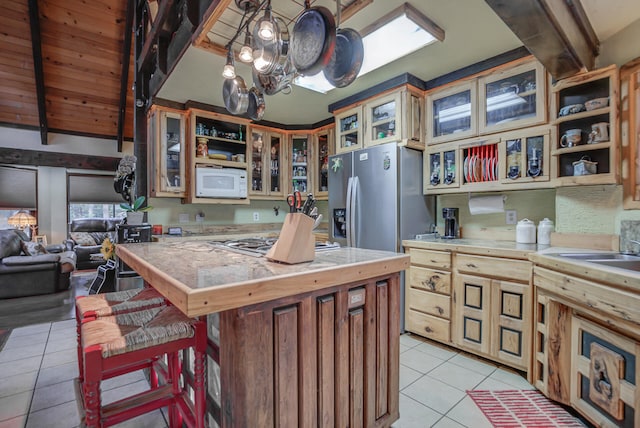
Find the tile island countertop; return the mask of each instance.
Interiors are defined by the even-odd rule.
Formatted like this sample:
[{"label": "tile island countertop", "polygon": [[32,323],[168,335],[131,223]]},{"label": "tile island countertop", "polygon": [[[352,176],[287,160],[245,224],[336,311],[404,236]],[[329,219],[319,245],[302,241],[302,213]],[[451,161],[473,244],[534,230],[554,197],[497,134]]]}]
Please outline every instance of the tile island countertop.
[{"label": "tile island countertop", "polygon": [[272,262],[263,257],[254,257],[235,253],[199,240],[166,242],[124,244],[116,246],[116,255],[188,316],[197,316],[232,309],[330,287],[340,284],[402,271],[409,267],[409,256],[400,253],[352,248],[341,248],[328,251],[316,252],[314,261],[291,265]]}]

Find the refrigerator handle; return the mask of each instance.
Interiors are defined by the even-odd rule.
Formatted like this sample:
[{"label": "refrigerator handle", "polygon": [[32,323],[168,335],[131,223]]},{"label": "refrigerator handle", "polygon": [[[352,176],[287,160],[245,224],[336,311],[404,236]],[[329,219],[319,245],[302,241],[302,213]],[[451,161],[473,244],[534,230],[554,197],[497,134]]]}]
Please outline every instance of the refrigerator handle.
[{"label": "refrigerator handle", "polygon": [[351,228],[351,246],[357,247],[357,235],[356,231],[357,207],[358,191],[359,183],[359,179],[356,175],[354,178],[353,176],[351,187],[352,187],[351,196],[351,203],[350,201],[351,208],[350,215],[349,213],[350,221],[349,221]]},{"label": "refrigerator handle", "polygon": [[346,204],[346,219],[345,217],[346,224],[346,232],[347,246],[351,246],[351,229],[352,231],[351,216],[352,208],[351,204],[352,198],[353,178],[349,176],[347,185]]}]

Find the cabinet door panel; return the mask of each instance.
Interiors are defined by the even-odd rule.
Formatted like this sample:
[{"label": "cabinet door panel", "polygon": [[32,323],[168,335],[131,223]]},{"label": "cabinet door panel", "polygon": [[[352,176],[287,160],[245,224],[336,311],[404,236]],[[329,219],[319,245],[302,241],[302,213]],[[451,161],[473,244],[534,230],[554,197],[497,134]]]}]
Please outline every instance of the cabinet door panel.
[{"label": "cabinet door panel", "polygon": [[526,370],[529,364],[531,333],[531,316],[532,312],[531,303],[531,289],[529,285],[519,284],[512,282],[493,280],[491,293],[492,299],[492,317],[491,321],[493,333],[491,354],[497,357],[502,361]]},{"label": "cabinet door panel", "polygon": [[455,309],[454,342],[463,348],[486,354],[490,353],[490,327],[491,303],[490,299],[491,285],[491,279],[460,274],[454,276],[454,303]]}]

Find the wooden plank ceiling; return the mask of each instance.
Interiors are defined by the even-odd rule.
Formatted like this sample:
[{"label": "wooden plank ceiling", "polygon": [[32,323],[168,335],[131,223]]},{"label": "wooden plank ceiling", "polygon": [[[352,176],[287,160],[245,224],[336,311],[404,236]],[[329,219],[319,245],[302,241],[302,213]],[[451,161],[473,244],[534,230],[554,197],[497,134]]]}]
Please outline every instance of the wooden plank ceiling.
[{"label": "wooden plank ceiling", "polygon": [[[49,132],[56,132],[117,138],[127,2],[123,0],[37,0],[40,31],[46,117]],[[29,13],[29,0],[3,0],[0,20],[0,124],[18,127],[31,128],[40,126]],[[130,59],[125,118],[123,132],[125,139],[133,139],[133,58]]]}]

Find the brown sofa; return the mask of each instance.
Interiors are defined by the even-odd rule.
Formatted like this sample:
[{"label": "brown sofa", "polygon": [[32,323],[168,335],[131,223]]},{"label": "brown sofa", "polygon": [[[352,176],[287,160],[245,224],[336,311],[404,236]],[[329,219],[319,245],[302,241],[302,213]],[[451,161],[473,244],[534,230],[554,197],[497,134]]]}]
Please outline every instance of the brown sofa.
[{"label": "brown sofa", "polygon": [[65,242],[67,249],[75,252],[77,258],[76,266],[77,270],[92,269],[107,263],[101,256],[100,249],[105,238],[109,237],[112,242],[116,242],[116,226],[124,221],[122,218],[82,218],[71,221],[68,228],[68,238]]},{"label": "brown sofa", "polygon": [[75,252],[63,251],[64,247],[60,245],[53,245],[46,248],[39,244],[29,241],[28,237],[21,231],[13,229],[0,230],[0,298],[4,299],[54,293],[67,290],[70,284],[70,276],[75,268]]}]

